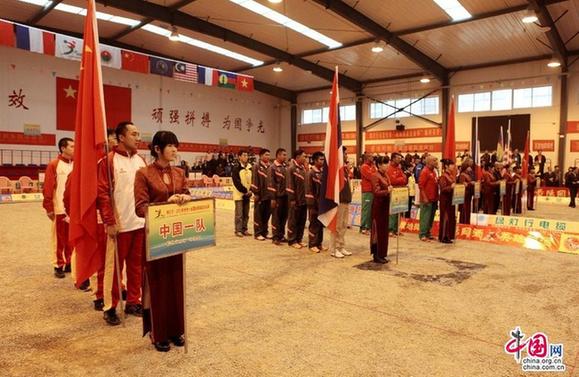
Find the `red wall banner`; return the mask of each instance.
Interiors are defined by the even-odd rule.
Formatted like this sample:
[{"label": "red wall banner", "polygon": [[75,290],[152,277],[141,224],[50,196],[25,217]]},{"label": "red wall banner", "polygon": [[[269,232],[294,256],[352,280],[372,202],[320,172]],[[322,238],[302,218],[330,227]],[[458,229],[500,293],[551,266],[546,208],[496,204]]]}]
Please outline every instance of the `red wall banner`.
[{"label": "red wall banner", "polygon": [[553,152],[555,149],[555,145],[554,147],[555,141],[553,140],[533,140],[532,149],[533,151],[537,151],[539,150],[549,152]]},{"label": "red wall banner", "polygon": [[[304,142],[321,141],[325,141],[325,133],[301,133],[303,134],[298,134],[298,142]],[[342,132],[342,140],[355,140],[356,138],[356,133],[354,132]]]},{"label": "red wall banner", "polygon": [[567,124],[567,132],[570,133],[579,133],[579,121],[568,121]]},{"label": "red wall banner", "polygon": [[366,140],[373,140],[396,139],[415,138],[434,137],[438,137],[442,136],[441,128],[435,127],[429,128],[422,128],[410,129],[402,131],[389,130],[387,131],[370,131],[365,133]]},{"label": "red wall banner", "polygon": [[402,145],[392,144],[382,144],[366,145],[366,152],[373,153],[389,153],[401,151],[404,152],[414,152],[416,151],[420,154],[425,151],[432,152],[442,152],[442,147],[441,143],[417,143],[415,144],[406,144]]},{"label": "red wall banner", "polygon": [[[185,142],[179,142],[178,152],[194,152],[215,153],[219,152],[228,153],[235,153],[241,150],[248,150],[249,146],[231,145],[227,145],[227,146],[216,144],[191,143]],[[143,150],[148,150],[149,143],[142,142],[138,145],[138,149]],[[254,153],[258,153],[261,147],[253,147],[251,148]]]},{"label": "red wall banner", "polygon": [[53,134],[43,134],[35,136],[30,135],[26,135],[23,133],[18,132],[14,132],[0,131],[0,144],[6,144],[29,145],[41,145],[56,146],[56,136]]},{"label": "red wall banner", "polygon": [[[324,150],[323,146],[316,146],[298,145],[298,149],[299,148],[303,150],[308,154],[312,154],[315,152],[319,151],[323,152]],[[354,145],[346,145],[348,155],[355,155],[357,152],[357,147]]]},{"label": "red wall banner", "polygon": [[579,152],[579,140],[571,140],[570,143],[570,152]]}]

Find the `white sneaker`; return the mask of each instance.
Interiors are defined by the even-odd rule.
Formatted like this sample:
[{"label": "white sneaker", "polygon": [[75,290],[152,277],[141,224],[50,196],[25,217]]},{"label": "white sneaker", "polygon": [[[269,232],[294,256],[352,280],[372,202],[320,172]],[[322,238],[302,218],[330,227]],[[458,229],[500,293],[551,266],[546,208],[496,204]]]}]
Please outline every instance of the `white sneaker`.
[{"label": "white sneaker", "polygon": [[335,251],[335,252],[330,255],[334,257],[337,258],[344,258],[344,255],[338,250]]},{"label": "white sneaker", "polygon": [[339,250],[342,255],[346,256],[350,256],[353,254],[345,249],[341,249]]}]

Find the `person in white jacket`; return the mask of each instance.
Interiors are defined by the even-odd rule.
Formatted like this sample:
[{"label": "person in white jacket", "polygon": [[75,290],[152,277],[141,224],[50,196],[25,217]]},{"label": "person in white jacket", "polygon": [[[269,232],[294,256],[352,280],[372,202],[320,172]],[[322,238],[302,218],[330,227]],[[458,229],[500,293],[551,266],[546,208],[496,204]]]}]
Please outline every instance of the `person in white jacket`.
[{"label": "person in white jacket", "polygon": [[248,163],[249,157],[247,151],[241,150],[238,153],[239,164],[235,166],[232,173],[232,177],[234,186],[233,193],[233,199],[235,203],[235,235],[239,237],[247,236],[251,236],[248,230],[250,199],[252,195],[251,189],[252,179],[252,166]]}]

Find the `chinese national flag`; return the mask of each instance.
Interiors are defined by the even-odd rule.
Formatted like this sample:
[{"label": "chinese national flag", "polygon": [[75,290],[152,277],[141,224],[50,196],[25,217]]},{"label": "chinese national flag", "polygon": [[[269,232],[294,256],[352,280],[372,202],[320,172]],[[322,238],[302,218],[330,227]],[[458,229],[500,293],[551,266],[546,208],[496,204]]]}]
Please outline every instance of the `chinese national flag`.
[{"label": "chinese national flag", "polygon": [[[57,114],[57,130],[73,131],[75,128],[75,117],[77,106],[77,99],[79,96],[79,81],[71,79],[57,77],[56,82]],[[122,121],[126,121],[131,119],[132,99],[132,93],[130,88],[108,85],[104,85],[105,104],[107,125],[114,127]]]},{"label": "chinese national flag", "polygon": [[443,151],[442,157],[454,161],[456,157],[456,152],[455,129],[455,124],[454,101],[454,97],[451,100],[450,108],[448,116],[448,121],[447,125],[445,143]]},{"label": "chinese national flag", "polygon": [[236,83],[237,89],[239,91],[252,91],[254,90],[254,86],[253,77],[250,76],[238,75]]},{"label": "chinese national flag", "polygon": [[100,53],[94,0],[88,0],[87,14],[85,18],[84,39],[80,72],[80,79],[76,112],[74,166],[71,176],[69,241],[75,249],[76,257],[76,285],[78,286],[96,272],[103,263],[103,256],[97,250],[97,211],[96,207],[97,191],[97,162],[104,155],[103,148],[106,138],[106,123]]},{"label": "chinese national flag", "polygon": [[123,70],[127,70],[135,72],[145,73],[149,74],[149,60],[148,56],[130,51],[122,50],[121,55],[121,59],[122,61],[121,66]]},{"label": "chinese national flag", "polygon": [[522,168],[521,175],[523,179],[527,178],[529,169],[528,163],[529,157],[529,142],[530,144],[529,136],[530,136],[528,131],[526,138],[525,144],[524,155],[522,163]]}]

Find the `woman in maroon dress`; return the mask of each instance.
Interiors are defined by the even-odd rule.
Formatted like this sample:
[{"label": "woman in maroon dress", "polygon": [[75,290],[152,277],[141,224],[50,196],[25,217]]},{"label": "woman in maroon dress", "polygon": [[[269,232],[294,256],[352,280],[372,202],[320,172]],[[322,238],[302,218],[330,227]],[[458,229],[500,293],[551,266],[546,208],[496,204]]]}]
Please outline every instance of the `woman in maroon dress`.
[{"label": "woman in maroon dress", "polygon": [[483,214],[496,214],[495,207],[495,199],[494,190],[498,187],[500,183],[495,178],[492,171],[493,165],[489,163],[485,167],[485,169],[483,173],[481,186],[483,202]]},{"label": "woman in maroon dress", "polygon": [[518,214],[522,214],[522,184],[521,167],[515,167],[514,170],[513,181],[514,179],[513,194],[513,213]]},{"label": "woman in maroon dress", "polygon": [[534,210],[534,204],[535,190],[537,182],[536,183],[537,180],[535,176],[535,171],[534,167],[530,166],[527,178],[527,209],[530,210]]},{"label": "woman in maroon dress", "polygon": [[[143,316],[143,325],[144,335],[150,332],[151,339],[156,349],[161,352],[166,352],[170,350],[170,341],[176,346],[183,346],[185,341],[184,336],[183,255],[178,255],[152,261],[146,261],[146,252],[143,252],[143,283],[142,290],[144,311]],[[174,133],[167,131],[159,131],[154,136],[150,147],[152,156],[156,159],[154,163],[141,169],[136,173],[134,190],[135,198],[135,212],[140,217],[145,217],[149,204],[168,202],[182,204],[192,199],[187,188],[187,181],[183,170],[171,166],[170,162],[175,160],[179,143]]]},{"label": "woman in maroon dress", "polygon": [[459,222],[462,224],[470,224],[470,220],[472,205],[472,201],[474,194],[474,183],[472,173],[473,160],[467,157],[463,162],[460,170],[461,172],[458,179],[458,182],[465,185],[465,203],[459,205],[459,214],[460,212]]},{"label": "woman in maroon dress", "polygon": [[511,212],[513,195],[514,189],[514,181],[512,176],[510,167],[509,165],[505,165],[502,172],[502,179],[505,180],[506,184],[505,194],[502,198],[502,216],[510,216]]},{"label": "woman in maroon dress", "polygon": [[371,177],[371,181],[373,193],[372,214],[372,222],[370,238],[370,247],[374,262],[383,264],[389,261],[386,257],[388,252],[389,230],[389,218],[390,194],[392,190],[392,186],[386,172],[389,165],[389,160],[385,157],[380,156],[377,161],[378,171]]},{"label": "woman in maroon dress", "polygon": [[456,182],[456,166],[452,160],[444,159],[442,162],[444,172],[439,179],[440,192],[439,207],[440,211],[439,230],[439,241],[443,243],[452,243],[455,237],[456,223],[456,218],[455,207],[452,203],[453,193]]}]

